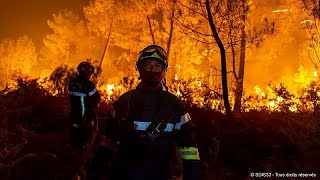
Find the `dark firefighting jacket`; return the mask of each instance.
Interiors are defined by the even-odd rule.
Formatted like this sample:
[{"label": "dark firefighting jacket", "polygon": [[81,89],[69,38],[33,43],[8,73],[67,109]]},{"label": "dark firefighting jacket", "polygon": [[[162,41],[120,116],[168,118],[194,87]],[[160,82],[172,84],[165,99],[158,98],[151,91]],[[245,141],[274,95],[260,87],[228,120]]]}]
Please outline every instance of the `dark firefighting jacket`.
[{"label": "dark firefighting jacket", "polygon": [[88,124],[91,120],[96,121],[95,110],[97,107],[100,100],[100,95],[96,88],[94,83],[88,79],[82,78],[80,75],[69,81],[69,85],[68,87],[70,99],[71,115],[72,127],[76,127],[80,126],[83,122],[81,121],[85,120]]},{"label": "dark firefighting jacket", "polygon": [[[157,179],[161,180],[168,179],[173,176],[179,177],[183,173],[183,179],[188,180],[195,180],[200,179],[200,161],[195,134],[194,126],[189,115],[185,110],[184,104],[174,95],[161,89],[157,90],[147,91],[138,87],[134,90],[130,91],[120,96],[113,106],[110,117],[109,126],[107,133],[108,137],[120,143],[116,160],[116,170],[113,172],[117,172],[115,179]],[[163,128],[162,132],[155,140],[151,141],[145,136],[145,132],[153,121],[161,121],[165,119],[169,122]]]}]

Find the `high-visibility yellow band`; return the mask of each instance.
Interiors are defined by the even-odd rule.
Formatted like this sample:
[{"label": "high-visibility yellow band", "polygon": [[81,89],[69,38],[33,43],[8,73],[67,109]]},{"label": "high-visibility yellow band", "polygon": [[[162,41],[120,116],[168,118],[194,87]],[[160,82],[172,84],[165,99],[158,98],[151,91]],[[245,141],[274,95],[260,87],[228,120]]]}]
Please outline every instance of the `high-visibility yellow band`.
[{"label": "high-visibility yellow band", "polygon": [[198,149],[199,148],[193,147],[181,147],[183,148],[179,148],[180,153],[181,157],[181,159],[190,160],[200,160]]}]

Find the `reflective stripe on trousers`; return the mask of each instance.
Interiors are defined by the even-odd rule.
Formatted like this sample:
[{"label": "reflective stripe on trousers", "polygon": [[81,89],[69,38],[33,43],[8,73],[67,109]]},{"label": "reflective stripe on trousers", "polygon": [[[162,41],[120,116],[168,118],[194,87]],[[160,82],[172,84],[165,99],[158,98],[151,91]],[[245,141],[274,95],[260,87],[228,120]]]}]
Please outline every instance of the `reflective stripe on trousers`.
[{"label": "reflective stripe on trousers", "polygon": [[190,160],[200,160],[198,149],[199,148],[193,147],[180,147],[179,149],[181,157],[181,159]]}]

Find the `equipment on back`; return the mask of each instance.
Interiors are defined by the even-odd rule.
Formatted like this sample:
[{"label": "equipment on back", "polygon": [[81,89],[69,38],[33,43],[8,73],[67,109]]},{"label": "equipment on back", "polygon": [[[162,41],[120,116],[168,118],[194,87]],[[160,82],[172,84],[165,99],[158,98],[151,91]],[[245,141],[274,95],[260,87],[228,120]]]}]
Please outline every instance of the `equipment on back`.
[{"label": "equipment on back", "polygon": [[163,64],[165,72],[166,71],[167,71],[168,66],[167,57],[167,53],[161,46],[155,45],[150,45],[146,47],[139,53],[138,61],[137,59],[136,66],[137,70],[141,64],[144,60],[150,59],[154,59],[159,61]]},{"label": "equipment on back", "polygon": [[160,121],[153,121],[147,128],[144,134],[144,136],[147,141],[147,142],[151,143],[155,142],[157,138],[164,134],[164,130],[167,129],[167,126],[170,121],[171,120],[176,116],[173,114],[171,114],[170,117],[167,118]]}]

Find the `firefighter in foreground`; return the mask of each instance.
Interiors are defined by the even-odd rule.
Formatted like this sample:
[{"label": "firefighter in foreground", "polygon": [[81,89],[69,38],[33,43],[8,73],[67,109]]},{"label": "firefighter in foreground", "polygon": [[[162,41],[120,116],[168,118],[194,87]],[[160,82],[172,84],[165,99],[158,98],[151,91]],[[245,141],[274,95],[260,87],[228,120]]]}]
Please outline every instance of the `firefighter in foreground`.
[{"label": "firefighter in foreground", "polygon": [[91,63],[84,61],[79,64],[77,68],[79,74],[75,78],[70,80],[68,89],[69,89],[71,112],[70,145],[73,147],[75,163],[74,171],[76,179],[83,175],[84,169],[89,162],[90,157],[89,157],[93,150],[93,145],[95,142],[96,137],[98,128],[98,123],[96,117],[95,111],[99,103],[100,99],[100,93],[96,90],[95,85],[90,79],[91,76],[94,72],[94,67]]},{"label": "firefighter in foreground", "polygon": [[[164,180],[174,179],[195,180],[200,179],[200,160],[195,135],[195,130],[189,114],[185,111],[185,107],[181,101],[174,95],[168,92],[164,76],[168,66],[166,51],[162,47],[155,45],[149,45],[140,52],[136,65],[136,67],[139,72],[141,81],[134,90],[127,92],[118,98],[114,104],[110,113],[109,123],[110,127],[107,131],[107,137],[119,144],[114,167],[111,172],[111,179]],[[166,90],[162,90],[165,86]]]}]

